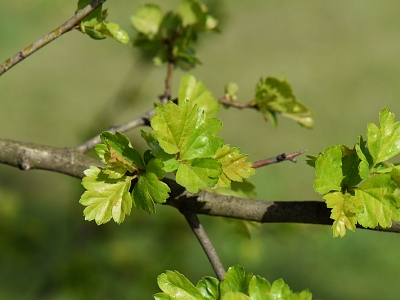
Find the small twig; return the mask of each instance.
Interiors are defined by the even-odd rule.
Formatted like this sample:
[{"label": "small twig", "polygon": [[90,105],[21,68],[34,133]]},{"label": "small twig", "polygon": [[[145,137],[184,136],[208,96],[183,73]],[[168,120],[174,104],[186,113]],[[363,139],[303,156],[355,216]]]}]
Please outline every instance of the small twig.
[{"label": "small twig", "polygon": [[[108,131],[114,133],[117,131],[121,132],[125,132],[131,129],[135,128],[139,126],[149,125],[150,119],[151,116],[154,115],[155,111],[156,110],[152,109],[141,116],[139,117],[117,126],[111,126]],[[75,148],[78,152],[85,153],[89,151],[94,148],[95,145],[101,142],[100,135],[98,135],[94,137],[79,145]]]},{"label": "small twig", "polygon": [[17,64],[24,59],[38,50],[44,46],[48,44],[60,36],[74,28],[77,24],[98,7],[103,4],[107,0],[94,0],[89,4],[77,13],[71,18],[66,22],[51,32],[27,47],[17,53],[13,56],[8,59],[0,65],[0,76]]},{"label": "small twig", "polygon": [[287,160],[295,163],[297,162],[296,157],[304,153],[305,153],[306,150],[303,150],[289,154],[283,153],[279,155],[263,160],[258,161],[253,163],[253,168],[257,168],[275,163],[283,162],[283,161]]},{"label": "small twig", "polygon": [[172,86],[172,78],[174,67],[175,66],[174,62],[170,61],[171,62],[168,62],[167,70],[167,74],[165,80],[165,90],[163,94],[159,97],[161,102],[165,104],[167,102],[170,100],[171,100]]},{"label": "small twig", "polygon": [[203,227],[198,218],[196,214],[188,212],[181,212],[183,213],[193,232],[196,236],[207,256],[219,280],[222,280],[225,276],[226,272],[218,255]]},{"label": "small twig", "polygon": [[237,108],[239,109],[250,108],[256,109],[256,106],[252,105],[252,103],[251,102],[247,103],[243,103],[233,102],[228,99],[226,97],[218,99],[218,102],[225,105]]}]

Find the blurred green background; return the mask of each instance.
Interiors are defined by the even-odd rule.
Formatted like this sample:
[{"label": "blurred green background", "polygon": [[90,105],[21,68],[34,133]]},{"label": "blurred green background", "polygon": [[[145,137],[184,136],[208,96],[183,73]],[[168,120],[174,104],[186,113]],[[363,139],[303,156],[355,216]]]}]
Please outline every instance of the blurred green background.
[{"label": "blurred green background", "polygon": [[[221,34],[202,35],[197,50],[203,65],[191,71],[218,97],[222,96],[224,84],[232,80],[239,85],[239,101],[252,100],[255,84],[261,76],[287,76],[296,96],[312,109],[315,115],[315,128],[308,131],[292,121],[280,118],[277,130],[254,112],[230,109],[219,113],[224,125],[221,135],[228,144],[241,147],[252,161],[307,148],[309,154],[317,154],[328,146],[340,143],[352,146],[365,131],[368,122],[378,122],[378,111],[385,106],[400,117],[400,2],[367,0],[339,1],[231,1],[207,1],[210,11],[220,20]],[[0,164],[0,294],[2,299],[147,299],[159,291],[155,278],[167,269],[178,270],[194,282],[207,275],[214,275],[206,257],[180,214],[174,208],[159,206],[155,216],[134,210],[121,226],[111,223],[101,226],[85,221],[82,215],[83,207],[77,202],[83,190],[78,179],[43,171],[24,172]],[[77,145],[112,125],[122,123],[147,111],[163,91],[166,70],[142,61],[138,52],[111,40],[95,41],[78,32],[70,32],[23,61],[0,78],[0,137],[64,147]],[[359,230],[334,240],[329,226],[266,224],[249,239],[237,233],[234,225],[221,219],[202,216],[202,220],[226,267],[237,264],[272,281],[282,277],[295,292],[309,287],[315,299],[398,299],[400,272],[400,237],[395,234]],[[0,62],[4,60],[60,25],[72,15],[76,7],[75,1],[12,1],[0,0]],[[254,179],[260,200],[322,200],[312,189],[314,173],[301,156],[298,164],[284,163],[260,169]],[[134,36],[129,19],[137,6],[144,2],[121,0],[106,2],[110,21],[118,23]],[[141,152],[146,149],[137,129],[127,134]],[[175,9],[180,1],[156,1],[166,10]],[[182,70],[174,73],[174,93],[178,86]]]}]

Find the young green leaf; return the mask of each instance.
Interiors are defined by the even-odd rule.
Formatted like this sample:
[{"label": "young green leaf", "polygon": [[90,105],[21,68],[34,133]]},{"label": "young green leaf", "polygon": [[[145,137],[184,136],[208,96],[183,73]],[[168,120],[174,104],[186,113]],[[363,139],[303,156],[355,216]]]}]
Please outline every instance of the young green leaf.
[{"label": "young green leaf", "polygon": [[176,182],[187,189],[190,193],[197,193],[199,189],[205,189],[213,187],[216,185],[222,172],[222,168],[219,162],[212,158],[195,158],[179,165],[176,175]]},{"label": "young green leaf", "polygon": [[198,300],[202,300],[204,299],[202,295],[198,289],[183,275],[176,271],[168,271],[158,276],[157,281],[159,286],[163,293],[158,293],[154,295],[155,300],[168,299],[179,299]]},{"label": "young green leaf", "polygon": [[239,153],[241,149],[237,148],[232,148],[231,149],[229,145],[225,145],[216,152],[215,158],[221,163],[222,167],[222,173],[220,177],[218,182],[218,186],[224,188],[229,188],[231,181],[243,182],[243,178],[248,178],[255,174],[255,169],[251,167],[254,165],[250,162],[246,162],[247,155]]},{"label": "young green leaf", "polygon": [[383,161],[387,160],[391,158],[400,152],[400,122],[394,123],[394,114],[390,112],[388,108],[384,108],[379,114],[380,128],[378,128],[374,123],[369,123],[367,128],[368,146],[369,151],[373,159],[374,165]]},{"label": "young green leaf", "polygon": [[332,208],[331,217],[334,221],[332,226],[334,238],[339,236],[343,237],[346,232],[346,228],[354,231],[356,227],[357,220],[356,213],[362,212],[364,207],[364,200],[353,196],[349,194],[343,194],[339,192],[335,192],[333,193],[329,193],[324,196],[328,208]]},{"label": "young green leaf", "polygon": [[280,79],[269,77],[264,80],[261,78],[256,88],[255,98],[252,103],[260,110],[266,120],[270,119],[274,126],[276,123],[276,113],[279,113],[286,117],[290,118],[296,121],[301,125],[308,128],[312,128],[313,124],[312,114],[310,110],[295,97],[289,84],[285,79]]},{"label": "young green leaf", "polygon": [[132,195],[133,203],[136,208],[142,209],[151,214],[155,212],[155,203],[164,203],[169,196],[170,188],[163,182],[159,180],[165,176],[165,172],[163,169],[163,165],[162,161],[156,158],[152,158],[149,162],[146,168],[146,172],[140,172],[138,175],[138,180],[133,190]]},{"label": "young green leaf", "polygon": [[84,209],[85,220],[95,220],[98,225],[108,222],[112,217],[117,224],[123,222],[126,214],[129,215],[132,207],[132,200],[129,193],[129,190],[132,178],[125,176],[122,178],[114,179],[110,179],[108,175],[102,172],[100,168],[92,166],[83,173],[87,176],[83,178],[82,183],[86,190],[81,197],[79,203],[87,207]]},{"label": "young green leaf", "polygon": [[107,147],[109,152],[108,155],[104,153],[104,157],[107,161],[107,165],[116,163],[123,166],[132,173],[135,169],[145,169],[145,167],[141,156],[139,152],[131,146],[129,139],[123,134],[119,132],[113,134],[109,132],[104,132],[99,136],[103,142]]},{"label": "young green leaf", "polygon": [[224,278],[220,283],[220,292],[222,296],[229,292],[238,292],[248,294],[249,287],[249,283],[253,276],[253,273],[245,273],[244,269],[238,265],[229,268]]},{"label": "young green leaf", "polygon": [[145,35],[148,39],[153,39],[158,32],[164,16],[162,10],[158,5],[152,4],[146,4],[139,6],[135,13],[131,18],[131,22],[137,31]]},{"label": "young green leaf", "polygon": [[271,287],[270,283],[265,279],[257,275],[258,276],[252,276],[254,277],[250,280],[249,287],[249,291],[250,299],[252,300],[256,300],[267,299],[269,292],[270,294]]},{"label": "young green leaf", "polygon": [[374,228],[378,225],[384,228],[390,227],[392,223],[392,219],[395,221],[400,221],[400,197],[394,194],[397,186],[390,174],[379,174],[370,178],[361,184],[355,191],[355,196],[363,201],[365,206],[362,212],[357,213],[356,215],[358,222],[364,227]]},{"label": "young green leaf", "polygon": [[251,300],[250,297],[242,293],[238,292],[226,292],[221,298],[221,300]]},{"label": "young green leaf", "polygon": [[120,25],[115,23],[104,21],[94,27],[94,30],[106,36],[108,36],[121,43],[126,45],[130,45],[131,41],[129,36],[126,31],[120,28]]},{"label": "young green leaf", "polygon": [[215,278],[207,276],[203,278],[197,283],[196,287],[200,292],[202,295],[204,300],[213,300],[218,299],[220,298],[219,291],[219,281]]},{"label": "young green leaf", "polygon": [[372,167],[373,161],[372,163],[372,158],[366,146],[366,142],[363,140],[362,136],[359,136],[359,143],[356,144],[355,147],[357,154],[361,161],[360,161],[358,169],[359,169],[359,175],[361,179],[365,180],[369,178],[370,174],[370,166]]},{"label": "young green leaf", "polygon": [[197,105],[197,107],[205,112],[207,117],[211,117],[215,116],[218,112],[219,108],[219,104],[216,99],[216,98],[212,96],[210,91],[205,87],[202,81],[197,82],[194,76],[190,74],[186,74],[181,80],[178,95],[178,104],[180,105],[184,104],[186,100],[190,100],[191,103]]},{"label": "young green leaf", "polygon": [[156,133],[159,144],[166,153],[173,154],[179,153],[179,160],[189,160],[195,158],[199,158],[212,157],[223,144],[223,140],[215,135],[220,131],[222,125],[221,121],[215,118],[207,118],[202,110],[198,109],[196,105],[192,105],[189,100],[178,106],[172,102],[169,102],[165,105],[158,105],[156,108],[156,115],[151,118],[151,126]]},{"label": "young green leaf", "polygon": [[315,171],[317,179],[314,182],[314,190],[318,193],[325,194],[331,191],[341,191],[341,183],[343,179],[342,166],[342,150],[340,145],[339,145],[326,148],[323,153],[319,155],[315,163]]}]

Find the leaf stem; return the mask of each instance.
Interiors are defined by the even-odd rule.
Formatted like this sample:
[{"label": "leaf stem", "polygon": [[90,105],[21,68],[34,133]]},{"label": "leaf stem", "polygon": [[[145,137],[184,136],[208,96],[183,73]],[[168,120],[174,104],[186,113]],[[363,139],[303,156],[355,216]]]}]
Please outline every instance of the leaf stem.
[{"label": "leaf stem", "polygon": [[296,157],[306,152],[306,150],[302,150],[292,153],[288,154],[284,153],[281,154],[267,159],[258,161],[253,163],[253,168],[257,168],[275,163],[278,163],[288,160],[295,163],[297,162]]},{"label": "leaf stem", "polygon": [[249,108],[257,109],[257,107],[252,104],[252,102],[245,103],[241,103],[233,102],[228,99],[225,97],[218,99],[218,102],[225,105],[233,107],[240,109]]},{"label": "leaf stem", "polygon": [[35,52],[44,46],[48,44],[65,33],[70,31],[72,29],[82,20],[94,10],[105,2],[107,0],[93,0],[93,1],[77,13],[71,18],[63,24],[58,27],[43,37],[27,47],[17,53],[13,56],[9,58],[0,65],[0,76],[17,64],[21,61]]},{"label": "leaf stem", "polygon": [[225,276],[226,272],[218,255],[203,227],[195,213],[181,211],[184,215],[193,232],[196,236],[207,256],[219,280],[222,280]]}]

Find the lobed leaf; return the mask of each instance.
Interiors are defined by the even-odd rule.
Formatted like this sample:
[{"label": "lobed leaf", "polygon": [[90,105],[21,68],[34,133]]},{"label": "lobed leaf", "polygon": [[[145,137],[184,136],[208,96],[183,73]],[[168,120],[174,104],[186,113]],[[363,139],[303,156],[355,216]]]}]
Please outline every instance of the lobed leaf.
[{"label": "lobed leaf", "polygon": [[219,281],[215,278],[207,276],[203,278],[197,283],[196,287],[200,292],[202,295],[204,300],[213,300],[218,299],[220,298],[219,289]]},{"label": "lobed leaf", "polygon": [[250,162],[246,162],[247,155],[239,153],[241,148],[232,148],[228,145],[224,145],[222,148],[218,149],[216,154],[215,159],[221,163],[222,167],[222,173],[220,177],[218,182],[218,186],[224,188],[229,188],[232,181],[242,182],[244,178],[248,178],[255,174],[255,169],[251,167],[254,165]]},{"label": "lobed leaf", "polygon": [[364,227],[374,228],[378,225],[384,228],[390,227],[392,223],[392,219],[395,221],[400,221],[400,197],[394,194],[397,186],[390,174],[379,174],[370,178],[361,184],[355,191],[355,196],[365,202],[363,211],[356,214],[358,222]]},{"label": "lobed leaf", "polygon": [[176,175],[176,182],[187,189],[190,193],[197,193],[199,189],[204,189],[214,187],[217,183],[222,172],[222,168],[220,163],[212,158],[195,158],[179,165]]},{"label": "lobed leaf", "polygon": [[237,292],[241,293],[248,294],[249,288],[249,283],[253,276],[253,273],[245,273],[244,269],[238,265],[229,268],[224,278],[220,283],[220,292],[222,296],[228,292],[232,292],[236,293]]},{"label": "lobed leaf", "polygon": [[86,190],[81,197],[79,203],[87,207],[84,209],[85,220],[95,220],[98,225],[108,222],[112,217],[117,224],[123,222],[126,214],[129,215],[132,207],[132,200],[129,193],[131,178],[126,176],[116,179],[110,179],[108,175],[102,172],[102,170],[98,167],[92,166],[84,172],[86,177],[83,178],[82,183]]},{"label": "lobed leaf", "polygon": [[367,129],[367,134],[368,148],[371,155],[373,159],[373,166],[383,161],[387,160],[391,158],[400,152],[400,122],[394,123],[395,115],[390,112],[388,108],[384,108],[379,115],[380,129],[374,123],[369,123]]},{"label": "lobed leaf", "polygon": [[342,150],[340,145],[339,145],[326,148],[322,154],[320,154],[315,162],[315,171],[317,179],[314,182],[314,190],[318,193],[325,194],[331,191],[341,191],[341,183],[343,179],[342,166]]},{"label": "lobed leaf", "polygon": [[164,17],[163,13],[161,9],[158,5],[152,4],[144,4],[139,6],[135,13],[131,18],[131,21],[135,29],[139,32],[145,35],[147,38],[152,39],[155,37],[159,30]]},{"label": "lobed leaf", "polygon": [[332,226],[333,232],[333,236],[336,237],[340,236],[343,237],[346,232],[346,228],[354,231],[356,228],[357,219],[356,217],[356,213],[362,212],[364,207],[364,200],[353,196],[349,194],[343,194],[340,192],[335,192],[333,193],[329,193],[324,196],[328,208],[332,208],[331,217],[334,221]]},{"label": "lobed leaf", "polygon": [[159,180],[164,177],[165,173],[163,169],[163,164],[160,159],[152,158],[149,162],[146,168],[146,172],[140,173],[138,175],[138,180],[132,192],[132,196],[133,202],[136,208],[142,209],[151,214],[155,212],[155,203],[164,203],[169,196],[170,190],[167,184]]},{"label": "lobed leaf", "polygon": [[164,151],[169,154],[175,154],[179,153],[179,160],[188,160],[196,158],[201,158],[212,157],[223,144],[223,140],[215,135],[220,131],[222,125],[221,121],[215,118],[206,118],[204,113],[194,105],[187,101],[179,106],[170,101],[165,105],[158,105],[156,108],[156,115],[151,118],[151,126],[156,133],[159,144]]},{"label": "lobed leaf", "polygon": [[178,95],[178,104],[180,105],[184,104],[186,100],[190,100],[193,105],[196,104],[198,108],[205,112],[207,117],[211,117],[215,116],[218,112],[219,108],[219,104],[216,98],[212,96],[210,91],[205,87],[202,81],[197,82],[194,76],[190,74],[186,74],[181,80]]}]

